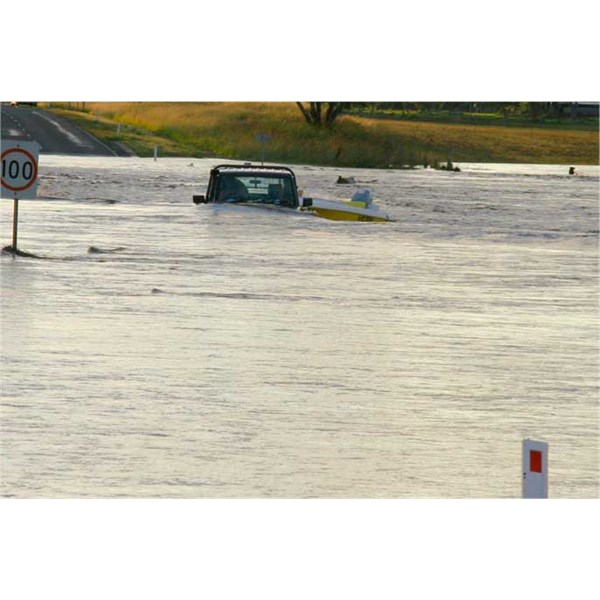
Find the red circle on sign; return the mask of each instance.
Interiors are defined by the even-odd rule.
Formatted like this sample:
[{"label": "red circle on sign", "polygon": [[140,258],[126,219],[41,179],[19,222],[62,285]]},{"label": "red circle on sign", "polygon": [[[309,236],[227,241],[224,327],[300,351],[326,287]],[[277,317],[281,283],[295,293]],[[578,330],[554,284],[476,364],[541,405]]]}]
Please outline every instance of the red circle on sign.
[{"label": "red circle on sign", "polygon": [[16,147],[18,148],[11,148],[2,153],[1,160],[4,160],[6,156],[12,153],[21,153],[25,155],[30,159],[33,169],[32,176],[30,180],[27,184],[23,186],[17,187],[12,186],[6,183],[4,179],[1,180],[3,186],[12,191],[23,191],[30,188],[35,182],[37,178],[38,171],[38,167],[37,162],[35,158],[31,153],[26,150],[22,148]]}]

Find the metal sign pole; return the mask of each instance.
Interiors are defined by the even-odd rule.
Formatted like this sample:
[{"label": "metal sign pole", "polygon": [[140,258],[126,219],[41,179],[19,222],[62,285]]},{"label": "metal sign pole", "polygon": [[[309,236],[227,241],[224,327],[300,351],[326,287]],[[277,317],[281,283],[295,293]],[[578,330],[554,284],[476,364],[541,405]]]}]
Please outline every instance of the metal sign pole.
[{"label": "metal sign pole", "polygon": [[12,250],[16,255],[17,249],[18,224],[18,199],[14,199],[13,210],[13,221]]},{"label": "metal sign pole", "polygon": [[268,134],[264,133],[260,133],[255,136],[255,139],[261,143],[261,165],[264,166],[266,141],[267,143],[271,138],[272,137]]}]

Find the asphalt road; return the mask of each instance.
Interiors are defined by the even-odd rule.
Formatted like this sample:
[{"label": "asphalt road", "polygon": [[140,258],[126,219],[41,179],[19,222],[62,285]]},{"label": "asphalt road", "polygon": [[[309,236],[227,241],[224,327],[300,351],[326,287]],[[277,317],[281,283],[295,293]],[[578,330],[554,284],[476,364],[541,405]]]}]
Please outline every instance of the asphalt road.
[{"label": "asphalt road", "polygon": [[116,156],[120,153],[113,150],[68,120],[57,116],[34,106],[10,106],[2,103],[0,121],[2,138],[34,140],[41,146],[40,154],[92,155],[97,156]]}]

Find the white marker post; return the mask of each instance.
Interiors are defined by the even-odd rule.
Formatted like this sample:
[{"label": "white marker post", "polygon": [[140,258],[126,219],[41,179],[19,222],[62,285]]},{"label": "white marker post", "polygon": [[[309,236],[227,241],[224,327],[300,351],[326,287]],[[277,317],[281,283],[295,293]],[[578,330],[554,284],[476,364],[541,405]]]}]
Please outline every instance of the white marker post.
[{"label": "white marker post", "polygon": [[522,457],[523,479],[522,498],[543,499],[548,498],[548,443],[540,441],[533,441],[525,438],[522,443]]},{"label": "white marker post", "polygon": [[18,199],[35,199],[37,190],[39,144],[35,142],[26,142],[18,140],[5,139],[1,141],[1,175],[0,198],[13,199],[14,203],[13,214],[13,230],[12,249],[13,253],[17,253],[18,219]]}]

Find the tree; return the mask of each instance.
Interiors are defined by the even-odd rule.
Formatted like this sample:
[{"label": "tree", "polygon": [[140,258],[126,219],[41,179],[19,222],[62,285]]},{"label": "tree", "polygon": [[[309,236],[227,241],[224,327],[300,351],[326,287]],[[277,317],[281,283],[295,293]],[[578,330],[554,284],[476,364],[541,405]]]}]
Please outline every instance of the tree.
[{"label": "tree", "polygon": [[529,115],[532,121],[536,122],[541,120],[545,115],[548,109],[548,103],[536,102],[529,102],[528,105],[529,111]]},{"label": "tree", "polygon": [[[312,125],[319,126],[324,125],[328,127],[332,125],[344,108],[344,104],[340,102],[309,102],[306,108],[302,102],[296,102],[307,123]],[[325,107],[325,113],[323,116],[323,110]]]}]

